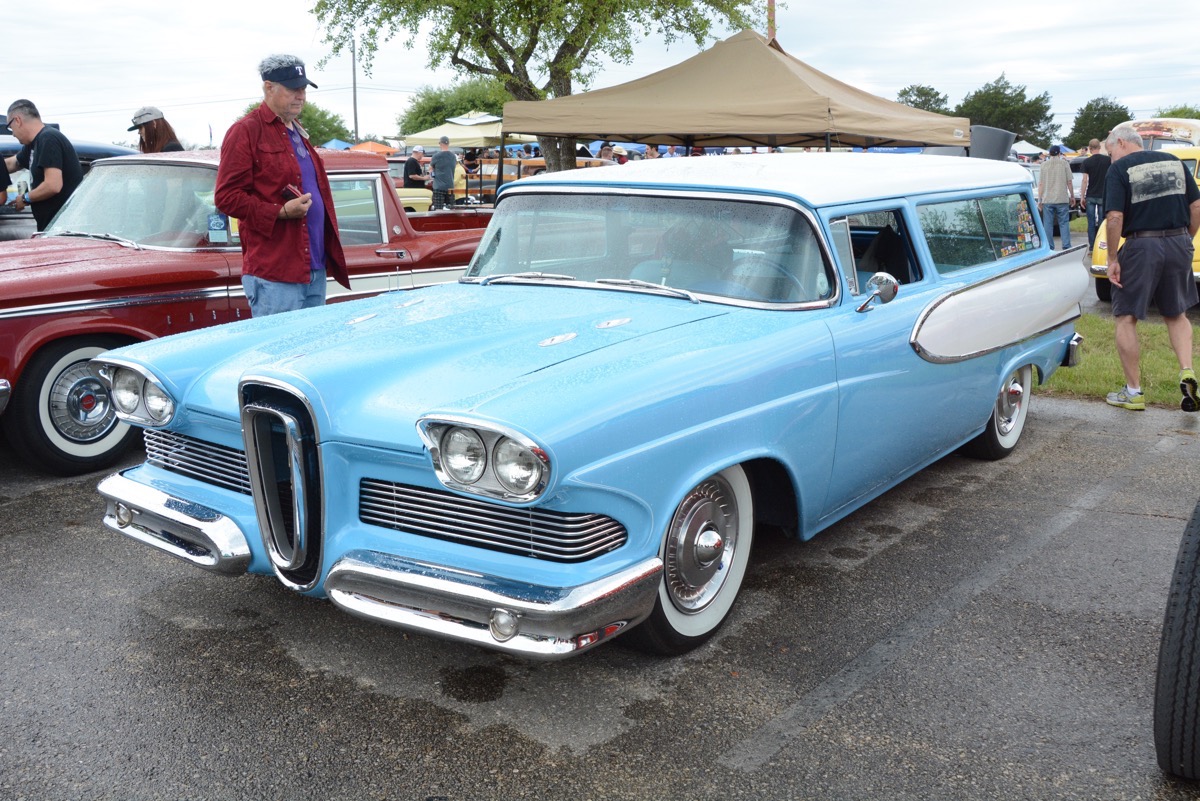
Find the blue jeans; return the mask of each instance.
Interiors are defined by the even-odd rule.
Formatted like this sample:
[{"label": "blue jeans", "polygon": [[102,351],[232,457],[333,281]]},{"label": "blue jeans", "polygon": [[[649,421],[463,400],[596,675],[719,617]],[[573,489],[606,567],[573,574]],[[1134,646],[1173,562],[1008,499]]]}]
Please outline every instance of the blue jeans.
[{"label": "blue jeans", "polygon": [[1086,201],[1086,213],[1088,224],[1088,238],[1089,250],[1094,247],[1096,235],[1104,220],[1103,198],[1089,198]]},{"label": "blue jeans", "polygon": [[305,284],[272,281],[249,275],[242,275],[242,285],[250,307],[252,317],[260,317],[303,308],[310,308],[324,305],[326,296],[326,272],[321,270],[312,272],[310,281]]},{"label": "blue jeans", "polygon": [[1070,247],[1069,213],[1069,204],[1055,204],[1045,203],[1042,209],[1043,224],[1048,242],[1053,250],[1053,222],[1056,217],[1058,221],[1061,241],[1061,249],[1066,249]]}]

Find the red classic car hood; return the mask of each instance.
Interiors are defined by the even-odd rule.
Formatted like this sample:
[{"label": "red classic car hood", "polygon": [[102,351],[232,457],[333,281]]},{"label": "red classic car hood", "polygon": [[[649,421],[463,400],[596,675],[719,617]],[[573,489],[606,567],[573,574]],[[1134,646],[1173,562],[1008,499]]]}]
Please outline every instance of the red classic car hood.
[{"label": "red classic car hood", "polygon": [[83,238],[54,236],[6,242],[0,245],[0,274],[35,268],[57,267],[100,259],[108,259],[134,251],[115,242]]},{"label": "red classic car hood", "polygon": [[137,249],[115,242],[89,238],[55,236],[0,243],[0,308],[9,309],[25,305],[125,297],[132,290],[147,291],[147,274],[155,277],[155,288],[162,290],[175,286],[208,285],[228,270],[227,260],[218,252],[200,254],[185,251]]}]

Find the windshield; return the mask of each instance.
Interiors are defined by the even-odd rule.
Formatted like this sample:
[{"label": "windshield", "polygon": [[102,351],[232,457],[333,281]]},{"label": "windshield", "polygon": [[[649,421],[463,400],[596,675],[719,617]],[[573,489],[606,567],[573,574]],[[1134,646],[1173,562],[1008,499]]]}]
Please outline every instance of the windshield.
[{"label": "windshield", "polygon": [[225,217],[216,211],[213,199],[216,171],[209,167],[172,164],[116,161],[96,164],[46,230],[44,236],[83,234],[102,237],[115,237],[141,245],[184,248],[221,247],[233,244]]},{"label": "windshield", "polygon": [[712,297],[771,303],[797,303],[830,299],[834,282],[809,221],[792,207],[756,202],[674,196],[638,196],[607,194],[513,194],[500,203],[464,279],[469,280],[504,275],[542,273],[560,286],[565,278],[584,282],[631,281],[648,283]]}]

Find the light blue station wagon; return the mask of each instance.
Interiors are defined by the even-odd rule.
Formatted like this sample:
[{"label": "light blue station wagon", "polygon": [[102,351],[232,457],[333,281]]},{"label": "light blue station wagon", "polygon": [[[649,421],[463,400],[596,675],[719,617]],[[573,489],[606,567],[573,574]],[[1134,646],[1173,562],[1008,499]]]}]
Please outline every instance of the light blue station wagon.
[{"label": "light blue station wagon", "polygon": [[1039,225],[1027,171],[1014,164],[948,157],[860,154],[777,154],[664,160],[538,176],[507,186],[466,276],[459,282],[231,324],[110,351],[94,360],[122,420],[144,428],[147,461],[101,482],[107,527],[210,571],[274,575],[290,591],[323,597],[364,618],[535,658],[568,657],[619,634],[658,653],[683,653],[708,639],[728,616],[743,583],[756,529],[776,527],[805,540],[956,448],[994,460],[1016,448],[1028,415],[1032,383],[1073,362],[1079,340],[1072,329],[1090,276],[1076,258],[1052,258]]}]

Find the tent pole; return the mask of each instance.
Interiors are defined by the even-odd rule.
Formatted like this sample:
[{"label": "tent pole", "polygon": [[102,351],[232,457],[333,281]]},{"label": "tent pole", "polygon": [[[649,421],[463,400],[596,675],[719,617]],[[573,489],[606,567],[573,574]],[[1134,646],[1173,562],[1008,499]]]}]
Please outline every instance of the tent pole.
[{"label": "tent pole", "polygon": [[826,152],[831,152],[831,136],[828,132],[824,134],[825,148]]},{"label": "tent pole", "polygon": [[498,159],[495,187],[495,191],[493,195],[493,206],[495,205],[495,201],[501,185],[504,168],[504,160],[506,152],[505,143],[506,145],[506,133],[502,128],[501,133],[499,150],[497,155]]}]

